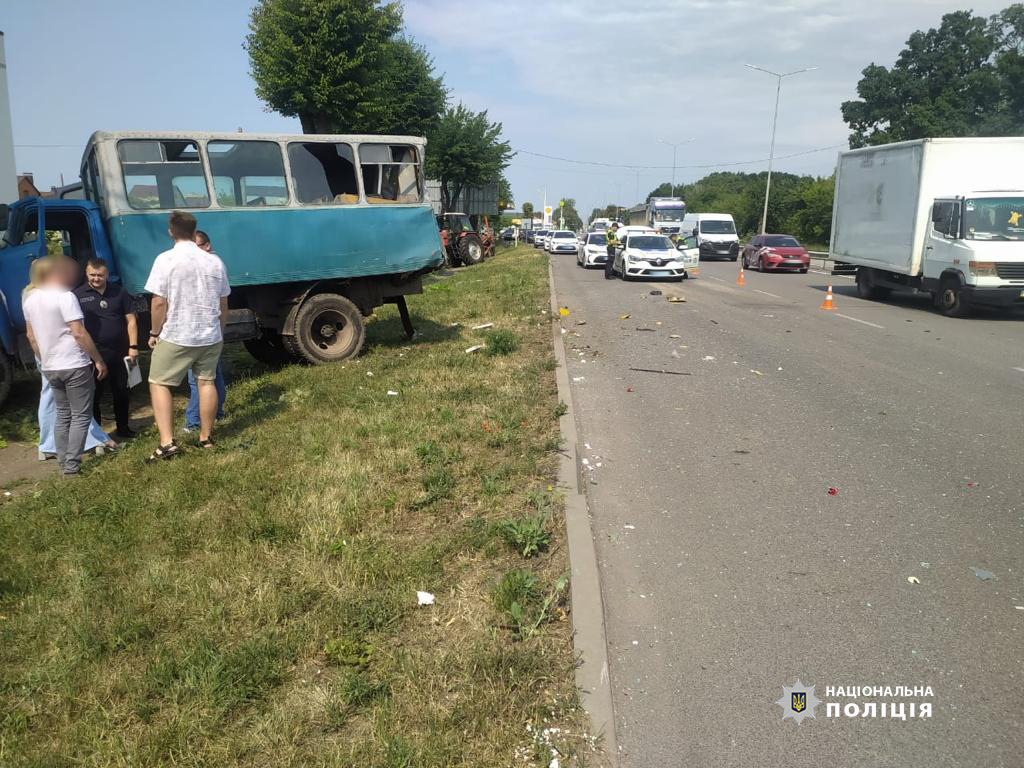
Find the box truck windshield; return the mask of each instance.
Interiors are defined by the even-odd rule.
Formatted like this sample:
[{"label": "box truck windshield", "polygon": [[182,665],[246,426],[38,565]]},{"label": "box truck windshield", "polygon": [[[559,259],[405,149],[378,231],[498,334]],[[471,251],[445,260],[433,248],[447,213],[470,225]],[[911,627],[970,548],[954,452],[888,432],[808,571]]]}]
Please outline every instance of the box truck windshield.
[{"label": "box truck windshield", "polygon": [[685,209],[681,208],[668,209],[656,208],[654,214],[655,221],[682,221],[685,215]]},{"label": "box truck windshield", "polygon": [[966,239],[971,240],[1017,241],[1024,240],[1024,197],[1008,197],[1004,198],[989,198],[967,199],[964,206],[964,230]]},{"label": "box truck windshield", "polygon": [[735,227],[732,221],[724,220],[702,220],[700,223],[700,232],[704,234],[735,234]]}]

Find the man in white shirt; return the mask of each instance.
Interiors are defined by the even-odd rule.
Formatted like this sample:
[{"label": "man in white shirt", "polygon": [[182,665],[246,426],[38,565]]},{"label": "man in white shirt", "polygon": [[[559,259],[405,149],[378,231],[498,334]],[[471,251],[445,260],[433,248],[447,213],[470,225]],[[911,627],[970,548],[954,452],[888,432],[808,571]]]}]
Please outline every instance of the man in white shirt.
[{"label": "man in white shirt", "polygon": [[223,341],[223,331],[227,318],[227,298],[230,293],[226,270],[220,258],[199,248],[194,241],[197,220],[190,214],[175,210],[169,217],[169,233],[175,246],[157,256],[144,289],[153,295],[151,307],[152,328],[148,345],[153,349],[149,379],[154,416],[160,433],[160,444],[151,456],[151,460],[170,458],[182,452],[173,439],[173,403],[170,388],[180,385],[189,370],[193,372],[198,384],[200,412],[199,446],[205,448],[212,447],[211,433],[218,403],[215,379]]},{"label": "man in white shirt", "polygon": [[[76,263],[63,256],[46,256],[33,270],[36,280],[22,301],[28,339],[52,390],[56,410],[54,432],[58,463],[65,476],[77,475],[80,470],[81,458],[91,423],[95,381],[106,378],[107,368],[83,322],[83,314],[77,298],[71,289],[77,281],[78,269]],[[93,364],[96,372],[94,381]]]}]

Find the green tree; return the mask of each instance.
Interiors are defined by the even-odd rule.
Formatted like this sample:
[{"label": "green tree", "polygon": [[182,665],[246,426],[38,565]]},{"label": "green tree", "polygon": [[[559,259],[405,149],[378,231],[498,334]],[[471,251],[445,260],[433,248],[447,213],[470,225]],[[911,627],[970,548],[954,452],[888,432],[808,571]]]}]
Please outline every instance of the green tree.
[{"label": "green tree", "polygon": [[582,223],[581,218],[576,208],[576,201],[572,198],[564,198],[560,204],[560,208],[555,208],[554,218],[560,221],[564,221],[565,228],[576,231],[582,228]]},{"label": "green tree", "polygon": [[433,126],[448,97],[441,78],[433,75],[433,62],[421,47],[400,36],[402,24],[401,5],[396,2],[381,5],[375,0],[260,0],[251,12],[249,33],[245,43],[258,96],[273,109],[287,116],[299,117],[304,133],[405,133],[423,135]]},{"label": "green tree", "polygon": [[509,143],[501,139],[502,123],[489,122],[486,110],[476,113],[461,104],[445,109],[429,137],[429,150],[427,154],[427,174],[440,181],[443,210],[448,211],[466,187],[473,187],[499,181],[513,154]]},{"label": "green tree", "polygon": [[855,147],[928,137],[1016,135],[1024,128],[1024,99],[1020,86],[1024,70],[1024,5],[1017,3],[987,20],[968,11],[959,11],[943,15],[939,28],[913,32],[891,69],[873,63],[863,70],[857,89],[859,98],[842,103],[842,114],[851,129],[850,146]]},{"label": "green tree", "polygon": [[498,182],[498,195],[499,209],[504,210],[514,207],[514,196],[509,182],[503,173]]},{"label": "green tree", "polygon": [[534,211],[534,207],[532,202],[523,202],[522,207],[523,219],[531,219],[533,215]]}]

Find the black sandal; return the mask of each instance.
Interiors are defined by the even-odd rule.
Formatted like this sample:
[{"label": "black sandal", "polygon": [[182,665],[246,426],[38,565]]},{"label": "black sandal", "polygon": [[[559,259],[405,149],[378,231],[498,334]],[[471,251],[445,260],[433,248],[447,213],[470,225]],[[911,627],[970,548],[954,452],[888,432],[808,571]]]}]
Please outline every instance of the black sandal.
[{"label": "black sandal", "polygon": [[214,447],[214,443],[211,437],[206,439],[202,439],[197,441],[197,447],[204,449],[210,449]]},{"label": "black sandal", "polygon": [[168,445],[160,445],[146,460],[147,463],[152,463],[173,458],[183,453],[181,449],[173,439]]}]

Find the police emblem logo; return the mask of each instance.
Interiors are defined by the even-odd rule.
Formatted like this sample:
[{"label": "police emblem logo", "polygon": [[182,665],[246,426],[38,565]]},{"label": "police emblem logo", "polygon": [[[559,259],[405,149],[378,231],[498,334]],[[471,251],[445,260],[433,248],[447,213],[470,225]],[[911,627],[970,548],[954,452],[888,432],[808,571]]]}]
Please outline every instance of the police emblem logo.
[{"label": "police emblem logo", "polygon": [[108,308],[108,302],[104,299],[99,302],[101,308],[104,309]]},{"label": "police emblem logo", "polygon": [[822,702],[815,696],[815,686],[805,686],[799,679],[791,686],[783,686],[784,696],[775,702],[785,710],[782,719],[793,718],[799,726],[805,718],[816,718],[814,708]]}]

